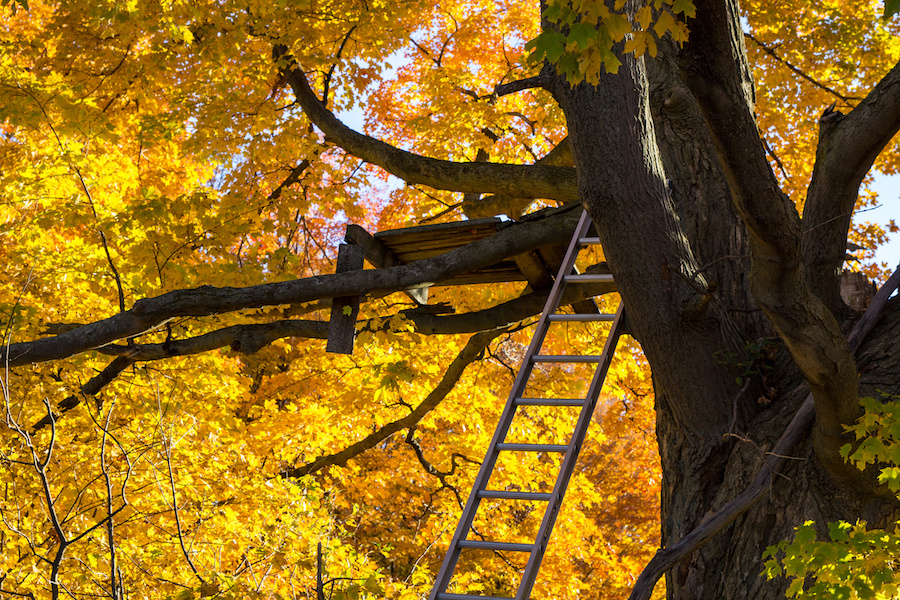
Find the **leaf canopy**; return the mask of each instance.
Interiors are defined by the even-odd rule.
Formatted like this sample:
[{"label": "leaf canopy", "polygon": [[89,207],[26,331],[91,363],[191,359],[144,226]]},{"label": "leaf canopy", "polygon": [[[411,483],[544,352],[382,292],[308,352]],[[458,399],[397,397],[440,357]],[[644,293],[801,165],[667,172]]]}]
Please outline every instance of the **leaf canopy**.
[{"label": "leaf canopy", "polygon": [[[535,77],[545,57],[579,82],[616,68],[613,44],[652,58],[662,37],[684,41],[693,3],[643,5],[632,22],[599,2],[549,3],[542,17],[561,26],[540,31],[539,3],[496,0],[350,0],[100,1],[4,2],[0,40],[0,306],[7,344],[56,335],[130,311],[138,300],[208,285],[231,288],[292,281],[334,272],[337,246],[349,221],[374,232],[434,220],[459,220],[461,206],[488,200],[398,180],[333,145],[301,109],[272,50],[284,45],[325,105],[339,116],[361,111],[365,133],[410,152],[447,161],[532,164],[552,151],[566,136],[564,116],[539,87],[500,96],[495,86]],[[319,554],[332,598],[419,598],[428,591],[445,544],[475,473],[529,335],[527,316],[477,339],[466,332],[427,337],[407,312],[415,306],[400,293],[370,298],[363,306],[355,355],[327,355],[320,339],[328,303],[275,304],[202,316],[177,315],[142,335],[65,359],[10,368],[3,375],[5,428],[0,443],[2,591],[51,598],[57,552],[60,584],[73,595],[106,594],[117,585],[133,598],[284,598],[315,591]],[[660,476],[655,442],[652,385],[636,342],[624,344],[555,532],[535,594],[621,597],[657,546]],[[851,2],[810,6],[772,1],[747,5],[748,45],[757,82],[757,117],[783,185],[801,207],[815,151],[815,121],[833,100],[846,109],[900,58],[896,24],[881,19],[877,2]],[[449,303],[458,313],[478,312],[519,297],[525,284],[434,288],[429,304]],[[517,564],[472,556],[458,585],[500,594],[514,577]],[[486,534],[528,533],[537,513],[498,503],[480,529]],[[525,441],[565,436],[572,425],[564,415],[533,411],[516,428]],[[288,330],[254,346],[210,341],[201,354],[177,348],[217,337],[224,329],[265,326]],[[583,375],[550,368],[538,376],[535,391],[563,399],[583,392]],[[556,350],[596,351],[596,329],[571,324],[548,342]],[[540,482],[553,465],[520,461],[505,466],[510,481]],[[873,250],[887,232],[862,221],[854,226],[854,241]],[[541,197],[507,205],[523,211],[557,204]],[[878,169],[895,173],[898,154],[880,157]],[[884,265],[867,264],[868,273],[880,277]],[[868,191],[858,209],[877,201]]]}]

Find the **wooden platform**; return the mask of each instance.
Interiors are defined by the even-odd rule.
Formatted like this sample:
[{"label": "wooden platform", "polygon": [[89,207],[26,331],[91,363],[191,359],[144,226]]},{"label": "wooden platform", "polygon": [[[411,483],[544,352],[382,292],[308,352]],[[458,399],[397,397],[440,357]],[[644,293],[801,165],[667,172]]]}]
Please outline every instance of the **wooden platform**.
[{"label": "wooden platform", "polygon": [[[365,260],[377,268],[387,268],[437,256],[493,235],[516,223],[496,218],[485,218],[472,220],[419,226],[384,231],[372,234],[356,224],[348,224],[342,249],[352,246],[363,249]],[[449,286],[526,281],[534,291],[549,288],[565,256],[566,244],[558,244],[540,247],[527,253],[505,259],[486,267],[435,282],[434,286]],[[352,353],[358,298],[340,298],[333,302],[329,335],[329,351]],[[405,290],[406,294],[419,305],[427,304],[428,287],[419,287]],[[572,304],[578,313],[598,313],[598,308],[592,299]],[[359,263],[338,263],[338,271],[362,268],[361,258]],[[533,219],[543,214],[574,208],[568,207],[559,209],[546,209],[530,215]],[[351,311],[344,311],[345,306],[351,307]]]},{"label": "wooden platform", "polygon": [[[366,247],[366,258],[376,267],[392,266],[429,258],[451,251],[472,242],[489,237],[515,223],[497,218],[481,219],[404,228],[384,231],[371,235],[359,226],[349,224],[345,241]],[[566,246],[558,245],[538,249],[528,253],[506,259],[492,265],[434,283],[441,286],[462,285],[519,281],[528,281],[536,290],[552,284],[552,273],[556,272],[564,256]]]}]

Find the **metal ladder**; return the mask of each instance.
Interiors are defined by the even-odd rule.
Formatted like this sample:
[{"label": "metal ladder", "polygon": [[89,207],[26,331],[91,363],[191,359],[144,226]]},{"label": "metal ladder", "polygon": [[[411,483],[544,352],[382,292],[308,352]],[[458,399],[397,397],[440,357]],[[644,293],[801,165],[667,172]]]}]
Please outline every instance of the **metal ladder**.
[{"label": "metal ladder", "polygon": [[[592,222],[586,211],[582,215],[553,285],[491,442],[428,600],[467,600],[477,598],[492,600],[509,600],[501,597],[446,593],[463,548],[526,553],[530,554],[514,600],[528,600],[559,510],[612,358],[624,319],[624,311],[621,302],[616,314],[563,314],[558,312],[566,284],[612,282],[612,276],[607,274],[573,274],[577,254],[583,247],[600,244],[597,237],[586,237]],[[486,498],[546,502],[546,509],[533,544],[475,540],[466,539],[481,501]],[[555,453],[563,453],[563,460],[553,489],[551,493],[492,490],[486,488],[500,453],[508,451]],[[519,406],[582,407],[568,445],[504,442]],[[575,399],[523,397],[534,366],[539,363],[593,363],[597,365],[585,398]],[[601,355],[538,355],[551,323],[560,321],[613,321]]]}]

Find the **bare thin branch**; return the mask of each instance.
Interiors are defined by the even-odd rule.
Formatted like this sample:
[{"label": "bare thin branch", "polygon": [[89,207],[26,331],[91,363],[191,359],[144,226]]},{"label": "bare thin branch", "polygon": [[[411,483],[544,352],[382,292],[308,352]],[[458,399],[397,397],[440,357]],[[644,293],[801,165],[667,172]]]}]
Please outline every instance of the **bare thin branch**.
[{"label": "bare thin branch", "polygon": [[296,166],[292,168],[290,173],[287,178],[270,193],[267,199],[272,200],[278,199],[281,195],[284,189],[300,181],[302,175],[311,164],[309,160],[305,159]]},{"label": "bare thin branch", "polygon": [[406,416],[382,427],[358,442],[336,453],[318,457],[312,462],[302,466],[286,470],[283,475],[287,477],[300,477],[333,465],[345,465],[347,461],[372,448],[394,433],[413,426],[432,410],[440,404],[457,383],[468,365],[477,360],[488,345],[498,336],[505,332],[505,328],[473,335],[449,366],[440,382],[413,411]]},{"label": "bare thin branch", "polygon": [[745,32],[744,37],[751,40],[767,54],[777,61],[802,78],[813,85],[829,93],[850,105],[854,101],[858,101],[862,99],[858,97],[845,95],[817,80],[812,77],[805,72],[777,54],[775,49],[756,38],[753,34]]},{"label": "bare thin branch", "polygon": [[113,489],[108,467],[106,461],[106,451],[110,420],[115,404],[114,400],[110,405],[103,425],[100,452],[101,471],[105,483],[107,520],[107,542],[109,547],[110,561],[110,592],[113,600],[118,600],[120,588],[117,584],[117,564],[116,547],[114,534],[115,524],[112,517],[114,513],[113,504]]},{"label": "bare thin branch", "polygon": [[[71,162],[70,166],[74,171],[79,181],[92,212],[96,226],[95,228],[100,238],[108,263],[116,281],[117,287],[120,312],[125,312],[124,292],[120,276],[118,271],[113,261],[106,236],[99,223],[99,218],[94,201],[84,177],[79,167],[75,164]],[[65,155],[65,148],[43,104],[30,92],[30,91],[25,90],[38,107],[43,115],[59,147],[61,154]]]},{"label": "bare thin branch", "polygon": [[180,511],[177,502],[177,495],[171,456],[171,440],[164,437],[163,442],[164,454],[168,470],[172,508],[175,520],[178,540],[183,554],[189,566],[196,577],[202,584],[206,583],[194,564],[189,551],[185,545],[182,524],[181,526]]},{"label": "bare thin branch", "polygon": [[[59,402],[58,409],[62,414],[79,405],[82,398],[95,395],[111,382],[123,371],[136,362],[127,356],[119,356],[100,372],[81,387],[80,395],[72,395]],[[49,414],[36,423],[31,429],[33,433],[51,424],[56,415]]]}]

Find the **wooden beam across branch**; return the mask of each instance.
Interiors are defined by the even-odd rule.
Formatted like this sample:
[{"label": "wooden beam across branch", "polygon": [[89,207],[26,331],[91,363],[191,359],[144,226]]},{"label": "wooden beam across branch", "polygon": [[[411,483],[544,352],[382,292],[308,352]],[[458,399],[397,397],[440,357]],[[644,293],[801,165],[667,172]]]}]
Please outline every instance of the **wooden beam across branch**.
[{"label": "wooden beam across branch", "polygon": [[[359,225],[348,224],[345,235],[345,241],[350,244],[355,244],[364,249],[366,260],[376,268],[384,268],[398,266],[403,264],[389,248]],[[417,305],[423,305],[427,303],[428,295],[428,287],[416,287],[403,290]]]}]

